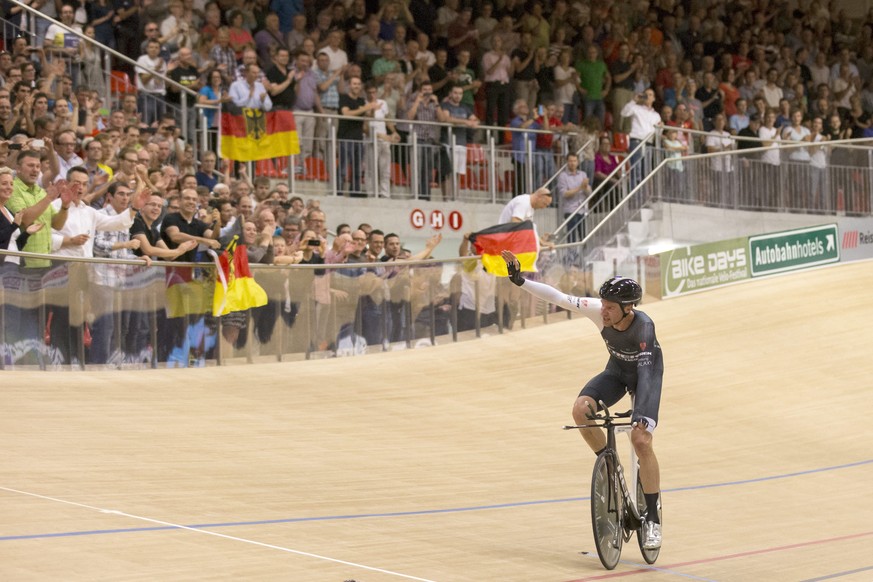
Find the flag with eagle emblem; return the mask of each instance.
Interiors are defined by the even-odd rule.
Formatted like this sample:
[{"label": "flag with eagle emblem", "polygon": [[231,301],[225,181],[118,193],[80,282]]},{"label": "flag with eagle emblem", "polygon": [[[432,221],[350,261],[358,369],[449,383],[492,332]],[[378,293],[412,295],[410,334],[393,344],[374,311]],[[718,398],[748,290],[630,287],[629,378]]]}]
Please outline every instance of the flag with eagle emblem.
[{"label": "flag with eagle emblem", "polygon": [[243,108],[237,112],[223,111],[221,115],[221,157],[235,161],[244,162],[284,157],[300,153],[299,142],[294,116],[291,111],[284,110],[264,111],[259,109]]}]

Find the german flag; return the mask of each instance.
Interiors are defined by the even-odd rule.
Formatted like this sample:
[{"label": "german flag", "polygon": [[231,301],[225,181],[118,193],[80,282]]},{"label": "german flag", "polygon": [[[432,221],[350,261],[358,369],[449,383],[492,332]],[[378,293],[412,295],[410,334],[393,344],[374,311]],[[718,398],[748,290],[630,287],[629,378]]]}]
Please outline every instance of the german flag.
[{"label": "german flag", "polygon": [[300,153],[299,143],[294,116],[291,111],[281,110],[265,112],[258,109],[244,108],[238,113],[226,111],[221,113],[221,156],[234,161],[244,162],[283,157]]},{"label": "german flag", "polygon": [[218,268],[213,299],[213,316],[218,316],[266,305],[268,300],[265,290],[254,280],[248,263],[246,245],[236,245],[236,235],[217,259]]},{"label": "german flag", "polygon": [[502,250],[510,250],[516,255],[520,263],[521,271],[536,272],[536,263],[538,251],[538,239],[532,221],[528,221],[499,224],[472,234],[469,239],[473,244],[477,254],[481,255],[481,259],[486,272],[499,276],[508,276],[506,265],[500,254]]}]

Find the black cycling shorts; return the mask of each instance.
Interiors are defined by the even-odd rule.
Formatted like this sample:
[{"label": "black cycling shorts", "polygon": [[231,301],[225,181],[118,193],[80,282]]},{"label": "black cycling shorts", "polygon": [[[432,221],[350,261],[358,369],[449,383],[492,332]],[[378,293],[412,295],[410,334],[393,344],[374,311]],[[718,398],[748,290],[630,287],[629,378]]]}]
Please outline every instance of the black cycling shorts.
[{"label": "black cycling shorts", "polygon": [[626,383],[617,375],[607,370],[605,370],[591,379],[580,392],[579,396],[587,396],[592,398],[598,405],[598,410],[600,409],[599,402],[602,400],[607,407],[611,407],[619,401],[628,392]]},{"label": "black cycling shorts", "polygon": [[[579,396],[589,396],[598,403],[599,410],[599,402],[603,401],[606,406],[610,408],[623,398],[624,394],[636,392],[636,388],[631,390],[627,381],[613,371],[607,369],[591,379],[580,392]],[[634,418],[641,417],[650,418],[657,425],[661,391],[660,375],[646,394],[637,393],[634,405]]]}]

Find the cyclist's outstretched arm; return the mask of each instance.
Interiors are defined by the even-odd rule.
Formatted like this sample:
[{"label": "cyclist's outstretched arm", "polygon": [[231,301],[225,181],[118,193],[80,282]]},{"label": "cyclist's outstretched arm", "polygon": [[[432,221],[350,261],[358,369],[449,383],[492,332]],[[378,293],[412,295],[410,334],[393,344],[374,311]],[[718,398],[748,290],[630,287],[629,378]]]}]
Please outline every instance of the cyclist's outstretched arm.
[{"label": "cyclist's outstretched arm", "polygon": [[510,280],[515,284],[535,296],[565,309],[583,314],[590,319],[601,328],[603,324],[600,316],[601,300],[596,298],[579,297],[566,294],[549,285],[525,279],[521,276],[519,263],[514,254],[509,251],[503,250],[502,257],[506,262]]}]

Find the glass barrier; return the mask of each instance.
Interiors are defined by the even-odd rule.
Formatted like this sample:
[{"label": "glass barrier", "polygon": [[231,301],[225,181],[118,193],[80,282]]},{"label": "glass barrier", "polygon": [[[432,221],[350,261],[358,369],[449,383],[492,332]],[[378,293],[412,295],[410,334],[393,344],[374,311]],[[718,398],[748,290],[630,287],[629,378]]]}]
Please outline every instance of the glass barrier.
[{"label": "glass barrier", "polygon": [[[0,367],[4,369],[85,370],[204,366],[349,356],[454,342],[568,318],[508,282],[485,272],[478,258],[400,262],[286,266],[250,265],[254,280],[266,291],[267,304],[214,318],[216,274],[215,263],[173,263],[156,261],[151,265],[114,262],[107,259],[52,260],[50,267],[24,269],[12,263],[9,256],[36,257],[43,255],[1,252],[0,276]],[[590,277],[580,267],[564,264],[560,250],[541,252],[538,272],[529,275],[555,285],[568,293],[584,295],[591,291]]]}]

